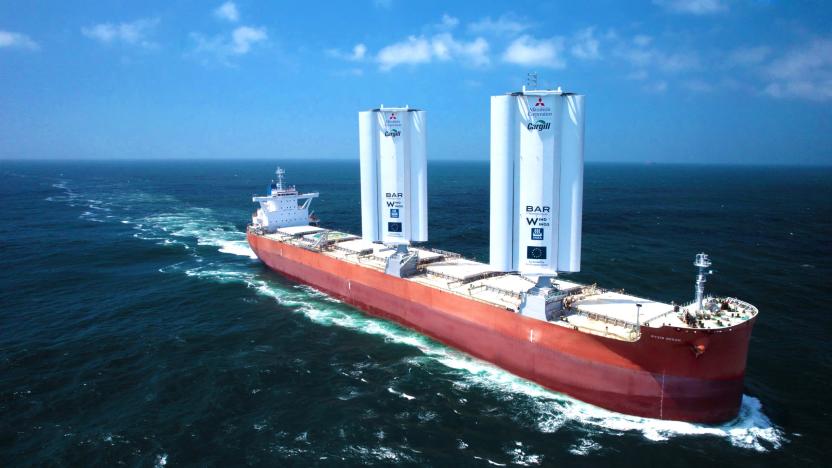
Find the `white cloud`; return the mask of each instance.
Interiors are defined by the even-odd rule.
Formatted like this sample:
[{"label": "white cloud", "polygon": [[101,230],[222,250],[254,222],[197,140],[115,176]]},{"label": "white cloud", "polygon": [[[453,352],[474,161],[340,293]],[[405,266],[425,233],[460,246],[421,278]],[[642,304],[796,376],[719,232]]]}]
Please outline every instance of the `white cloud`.
[{"label": "white cloud", "polygon": [[826,101],[832,99],[832,80],[828,80],[819,82],[808,80],[795,80],[793,81],[770,83],[764,88],[764,93],[777,98],[795,97],[815,101]]},{"label": "white cloud", "polygon": [[388,71],[400,65],[415,65],[429,63],[434,60],[441,61],[451,61],[459,59],[470,65],[477,66],[487,65],[490,61],[488,56],[489,46],[487,41],[480,37],[468,42],[455,39],[450,33],[441,33],[431,37],[419,36],[409,36],[406,40],[386,46],[377,53],[376,59],[382,71]]},{"label": "white cloud", "polygon": [[235,3],[230,1],[227,1],[215,9],[213,13],[217,18],[231,22],[235,22],[239,21],[240,15],[237,7]]},{"label": "white cloud", "polygon": [[472,23],[468,26],[469,31],[476,34],[487,34],[511,36],[517,35],[529,29],[532,25],[526,20],[517,18],[513,15],[503,15],[494,21],[491,17],[486,17],[476,22]]},{"label": "white cloud", "polygon": [[[231,66],[230,58],[248,54],[256,44],[263,43],[268,40],[268,33],[266,28],[246,25],[241,25],[236,27],[228,33],[209,37],[193,32],[189,35],[197,43],[191,55],[201,56],[206,64],[215,61],[223,65]],[[227,0],[213,11],[214,16],[225,21],[235,23],[239,21],[240,17],[239,11],[235,3]]]},{"label": "white cloud", "polygon": [[649,69],[655,69],[667,73],[672,73],[699,68],[700,62],[699,56],[695,52],[687,51],[666,52],[658,47],[649,47],[654,42],[649,36],[637,35],[630,41],[618,41],[613,51],[615,56],[627,62],[634,67],[642,70]]},{"label": "white cloud", "polygon": [[352,54],[351,59],[355,61],[361,60],[365,57],[367,49],[363,43],[358,43],[360,44],[355,45],[353,49],[353,53]]},{"label": "white cloud", "polygon": [[832,102],[832,37],[811,39],[799,47],[779,50],[773,46],[745,46],[723,51],[701,52],[688,49],[674,50],[648,36],[638,35],[630,37],[622,37],[614,34],[601,36],[601,46],[610,50],[609,58],[631,65],[631,71],[622,75],[626,79],[640,82],[642,91],[662,94],[672,87],[696,93],[727,92],[749,92],[784,99],[801,99],[820,102]]},{"label": "white cloud", "polygon": [[655,56],[657,66],[665,72],[676,72],[695,69],[699,68],[700,64],[699,56],[694,52],[675,52],[667,54],[665,53],[657,52]]},{"label": "white cloud", "polygon": [[[455,40],[450,34],[447,33],[434,36],[433,41],[434,53],[441,59],[448,60],[459,57],[468,64],[475,66],[484,66],[489,64],[490,60],[488,56],[489,46],[487,41],[480,37],[468,42]],[[439,50],[443,51],[440,56]]]},{"label": "white cloud", "polygon": [[593,27],[588,27],[578,32],[573,39],[573,44],[571,48],[572,55],[580,59],[587,60],[594,60],[601,57],[600,50],[600,40],[595,36]]},{"label": "white cloud", "polygon": [[820,72],[824,73],[831,71],[829,69],[832,64],[832,40],[828,39],[817,39],[812,42],[783,55],[780,59],[774,61],[769,69],[770,73],[775,77],[788,79],[803,76],[811,75]]},{"label": "white cloud", "polygon": [[327,55],[339,59],[358,62],[365,59],[367,51],[367,47],[363,43],[359,43],[355,45],[350,53],[346,53],[341,51],[337,49],[330,49],[326,50]]},{"label": "white cloud", "polygon": [[663,93],[667,90],[668,86],[667,81],[658,81],[643,85],[643,89],[648,92],[653,93],[659,94]]},{"label": "white cloud", "polygon": [[564,43],[563,38],[555,38],[539,40],[526,35],[514,40],[508,47],[502,56],[503,61],[514,64],[526,66],[553,68],[559,69],[565,67],[565,63],[562,56],[563,55]]},{"label": "white cloud", "polygon": [[815,39],[809,43],[789,51],[771,62],[766,68],[766,74],[770,80],[764,89],[764,93],[774,97],[781,98],[793,97],[817,101],[823,101],[832,100],[832,39]]},{"label": "white cloud", "polygon": [[691,91],[702,93],[706,93],[714,91],[715,87],[713,83],[698,79],[691,79],[693,80],[688,80],[683,83],[683,86],[687,89]]},{"label": "white cloud", "polygon": [[262,27],[243,26],[239,26],[232,31],[229,35],[222,35],[211,37],[206,37],[198,33],[191,33],[191,38],[197,43],[193,54],[209,57],[224,65],[231,65],[229,59],[234,56],[241,56],[249,53],[256,44],[264,42],[268,40],[268,34],[266,28]]},{"label": "white cloud", "polygon": [[363,76],[364,72],[361,68],[350,68],[348,69],[344,69],[333,72],[333,75],[341,77],[356,77]]},{"label": "white cloud", "polygon": [[[603,66],[609,66],[613,70],[623,70],[615,73],[625,79],[641,82],[642,89],[649,92],[663,92],[674,82],[670,78],[691,80],[696,77],[689,74],[703,69],[699,53],[690,49],[674,50],[644,34],[622,35],[612,29],[599,34],[596,27],[589,27],[576,32],[566,43],[572,56],[582,60],[597,60],[603,57],[604,61],[599,63]],[[696,88],[696,84],[684,87],[689,89]]]},{"label": "white cloud", "polygon": [[380,64],[382,70],[389,70],[399,65],[412,65],[430,62],[432,53],[429,41],[423,37],[409,36],[407,40],[390,45],[380,50],[377,56],[377,60]]},{"label": "white cloud", "polygon": [[663,8],[668,11],[675,13],[699,15],[707,15],[727,11],[728,7],[722,0],[653,0],[654,4]]},{"label": "white cloud", "polygon": [[151,18],[149,19],[140,19],[132,22],[114,23],[102,23],[87,27],[82,28],[82,34],[91,39],[108,44],[121,42],[132,45],[139,45],[145,47],[152,47],[156,45],[147,38],[159,23],[159,18]]},{"label": "white cloud", "polygon": [[31,50],[39,50],[39,45],[27,35],[20,33],[0,30],[0,48],[13,48]]},{"label": "white cloud", "polygon": [[652,41],[652,37],[646,35],[640,34],[633,36],[632,42],[637,46],[641,47],[645,47],[649,45]]},{"label": "white cloud", "polygon": [[246,26],[242,26],[237,28],[232,32],[231,49],[235,54],[240,55],[245,54],[249,52],[253,44],[264,41],[268,38],[268,36],[265,28],[259,28]]},{"label": "white cloud", "polygon": [[733,66],[751,66],[763,63],[771,54],[771,48],[764,46],[759,46],[755,47],[743,47],[735,49],[728,54],[727,60],[727,64]]},{"label": "white cloud", "polygon": [[443,14],[443,15],[437,27],[442,30],[450,30],[456,28],[459,23],[459,19],[455,17],[451,16],[447,14]]},{"label": "white cloud", "polygon": [[649,76],[649,75],[646,70],[640,69],[642,70],[637,70],[632,72],[627,75],[626,76],[627,79],[639,81],[646,80]]}]

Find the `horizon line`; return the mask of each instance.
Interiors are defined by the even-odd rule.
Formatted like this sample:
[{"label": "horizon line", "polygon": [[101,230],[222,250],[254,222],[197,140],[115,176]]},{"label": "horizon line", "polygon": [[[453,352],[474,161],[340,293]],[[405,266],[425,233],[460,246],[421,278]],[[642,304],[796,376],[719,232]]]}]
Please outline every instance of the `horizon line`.
[{"label": "horizon line", "polygon": [[[0,162],[39,162],[48,163],[71,162],[99,163],[140,162],[154,163],[169,162],[229,162],[233,161],[248,162],[278,161],[282,160],[294,162],[301,161],[311,161],[345,163],[358,163],[358,158],[274,158],[254,157],[238,158],[192,157],[170,158],[65,158],[0,158]],[[699,162],[677,161],[637,161],[587,160],[584,164],[593,164],[659,166],[721,166],[766,167],[832,167],[832,163],[810,162],[768,162],[764,163],[754,162]],[[440,158],[427,161],[431,163],[488,163],[490,159],[471,159],[465,158],[459,159]]]}]

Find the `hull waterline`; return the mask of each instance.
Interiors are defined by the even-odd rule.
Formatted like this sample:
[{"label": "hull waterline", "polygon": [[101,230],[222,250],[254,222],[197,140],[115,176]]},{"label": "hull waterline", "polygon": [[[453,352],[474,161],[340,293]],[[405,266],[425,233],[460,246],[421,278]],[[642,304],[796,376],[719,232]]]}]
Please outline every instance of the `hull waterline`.
[{"label": "hull waterline", "polygon": [[327,293],[372,315],[394,321],[448,345],[550,389],[612,411],[643,417],[706,423],[719,423],[735,418],[740,408],[749,339],[756,317],[732,328],[701,330],[670,327],[644,327],[637,341],[626,341],[592,334],[523,316],[497,306],[405,279],[393,277],[382,272],[249,232],[248,241],[258,258],[274,271]]}]

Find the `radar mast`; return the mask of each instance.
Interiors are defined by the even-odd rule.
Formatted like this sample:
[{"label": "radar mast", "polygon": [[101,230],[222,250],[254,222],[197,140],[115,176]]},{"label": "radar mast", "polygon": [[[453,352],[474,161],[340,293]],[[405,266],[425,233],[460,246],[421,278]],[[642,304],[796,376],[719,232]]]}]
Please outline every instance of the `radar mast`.
[{"label": "radar mast", "polygon": [[712,270],[706,270],[712,264],[707,254],[703,253],[696,254],[694,265],[698,268],[698,272],[695,289],[695,302],[697,305],[697,311],[702,311],[702,307],[704,296],[704,288],[706,281],[706,275],[713,274]]}]

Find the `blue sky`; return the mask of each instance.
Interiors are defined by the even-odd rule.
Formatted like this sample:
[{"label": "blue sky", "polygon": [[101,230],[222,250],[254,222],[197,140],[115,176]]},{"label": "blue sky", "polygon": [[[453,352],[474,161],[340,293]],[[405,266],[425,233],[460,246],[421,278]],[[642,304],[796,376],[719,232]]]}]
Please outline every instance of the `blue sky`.
[{"label": "blue sky", "polygon": [[417,106],[429,112],[429,159],[488,159],[489,96],[519,89],[529,71],[537,71],[543,84],[587,94],[587,161],[772,164],[832,164],[832,3],[823,1],[689,0],[550,2],[477,2],[362,0],[335,2],[175,1],[51,2],[0,2],[0,158],[271,158],[357,158],[357,112],[380,104]]}]

